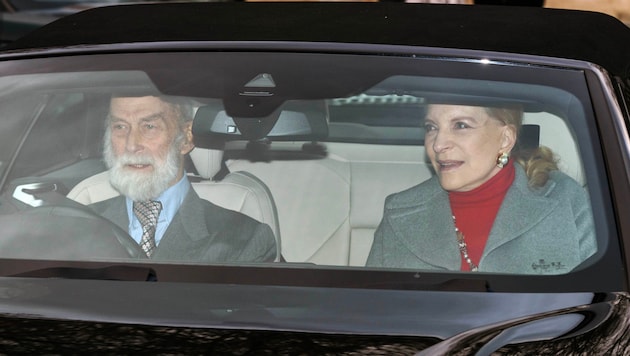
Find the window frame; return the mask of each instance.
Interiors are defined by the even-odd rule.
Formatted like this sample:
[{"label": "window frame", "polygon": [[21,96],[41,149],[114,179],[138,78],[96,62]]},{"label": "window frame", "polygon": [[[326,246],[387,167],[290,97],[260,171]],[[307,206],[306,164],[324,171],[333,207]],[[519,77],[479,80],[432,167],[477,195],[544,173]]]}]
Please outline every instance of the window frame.
[{"label": "window frame", "polygon": [[[462,69],[468,66],[482,66],[493,65],[497,72],[487,75],[498,80],[502,73],[517,70],[523,72],[535,70],[554,71],[569,71],[582,74],[584,83],[580,101],[590,102],[591,98],[596,98],[594,112],[587,113],[587,126],[575,131],[579,139],[592,140],[594,149],[591,153],[582,149],[583,165],[597,169],[588,169],[586,173],[589,189],[597,207],[603,209],[593,209],[598,235],[607,239],[608,244],[596,263],[591,266],[565,275],[548,276],[479,274],[448,273],[427,271],[377,270],[366,268],[316,266],[316,270],[293,264],[256,267],[236,266],[223,267],[215,266],[196,266],[168,264],[154,266],[169,275],[168,269],[191,268],[196,270],[225,269],[227,274],[235,277],[235,283],[247,283],[249,278],[238,277],[239,271],[245,269],[261,276],[266,283],[284,285],[295,285],[297,275],[315,274],[322,278],[306,279],[314,283],[307,286],[347,286],[348,281],[353,281],[352,285],[363,288],[410,289],[439,289],[442,284],[451,281],[461,281],[476,282],[494,291],[547,292],[571,292],[591,290],[608,291],[621,289],[628,276],[619,275],[615,278],[596,278],[603,272],[619,273],[622,259],[618,239],[630,226],[622,227],[615,223],[616,212],[612,202],[619,199],[613,197],[608,182],[615,188],[622,184],[627,192],[627,181],[616,181],[607,175],[612,166],[604,166],[604,162],[610,160],[609,153],[615,151],[626,153],[621,149],[608,147],[600,137],[605,137],[603,127],[618,119],[610,115],[610,102],[605,108],[599,95],[605,98],[601,80],[603,74],[599,69],[589,64],[576,61],[470,51],[454,51],[410,48],[397,46],[356,46],[362,51],[354,52],[346,47],[343,52],[328,47],[326,51],[317,51],[318,44],[309,50],[321,56],[332,54],[349,56],[398,57],[405,60],[439,64],[459,67],[451,75],[455,77],[471,74]],[[62,68],[77,70],[71,62],[66,60],[73,56],[50,59],[42,58],[48,65],[47,70],[54,66],[51,62],[63,60]],[[543,83],[555,86],[571,85],[561,80],[559,85],[556,76],[543,76]],[[196,282],[211,283],[227,283],[232,279],[200,277]],[[85,56],[83,65],[90,68],[95,67],[92,56]],[[273,54],[275,44],[264,49]],[[302,48],[298,53],[309,54]],[[626,247],[626,254],[630,254],[630,247]],[[601,149],[606,147],[606,157]],[[210,53],[215,53],[211,49],[205,48]],[[285,49],[278,54],[287,54]],[[245,53],[245,49],[235,48]],[[470,290],[465,285],[462,290]],[[522,75],[524,81],[528,76]],[[573,282],[583,280],[588,282]]]}]

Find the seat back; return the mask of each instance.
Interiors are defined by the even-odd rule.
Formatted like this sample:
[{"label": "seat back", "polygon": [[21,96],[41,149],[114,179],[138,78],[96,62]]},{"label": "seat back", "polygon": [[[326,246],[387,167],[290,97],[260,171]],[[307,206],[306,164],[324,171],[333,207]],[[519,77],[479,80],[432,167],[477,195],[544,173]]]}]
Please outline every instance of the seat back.
[{"label": "seat back", "polygon": [[[425,162],[424,148],[419,146],[358,145],[355,144],[326,142],[329,154],[325,158],[309,160],[274,160],[267,162],[252,162],[244,159],[227,161],[230,170],[251,172],[265,182],[271,191],[277,203],[280,226],[283,233],[283,256],[290,262],[308,262],[326,265],[364,266],[372,244],[374,232],[382,218],[384,201],[388,195],[408,188],[432,176],[431,167]],[[275,148],[281,150],[297,143],[273,142]]]},{"label": "seat back", "polygon": [[87,205],[106,200],[121,195],[118,191],[113,188],[109,182],[109,171],[105,171],[89,177],[85,179],[72,188],[67,197],[82,204]]},{"label": "seat back", "polygon": [[571,177],[584,186],[587,184],[585,179],[584,170],[580,156],[578,145],[571,130],[566,121],[559,117],[545,112],[539,112],[537,113],[525,113],[523,117],[523,125],[539,125],[540,129],[539,145],[548,147],[552,150],[558,159],[558,169]]},{"label": "seat back", "polygon": [[230,172],[218,182],[211,179],[220,171],[222,164],[223,150],[204,149],[196,147],[190,154],[191,159],[201,180],[192,182],[193,187],[199,196],[215,204],[230,210],[238,211],[270,226],[276,238],[277,257],[275,261],[280,261],[281,255],[281,234],[276,205],[270,190],[262,181],[252,174],[247,172]]}]

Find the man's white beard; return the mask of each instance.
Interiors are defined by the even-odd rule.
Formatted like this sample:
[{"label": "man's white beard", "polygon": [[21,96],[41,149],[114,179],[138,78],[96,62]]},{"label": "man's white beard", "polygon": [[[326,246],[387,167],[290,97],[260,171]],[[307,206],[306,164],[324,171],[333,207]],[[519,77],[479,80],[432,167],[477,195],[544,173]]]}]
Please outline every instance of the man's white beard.
[{"label": "man's white beard", "polygon": [[[110,137],[106,137],[104,147],[104,158],[107,165],[110,170],[110,182],[112,186],[122,194],[134,201],[144,201],[155,199],[173,184],[177,178],[182,158],[178,149],[177,139],[171,146],[164,163],[159,163],[151,156],[136,155],[125,153],[119,156],[114,155]],[[126,165],[135,165],[150,165],[154,168],[152,172],[135,172],[129,169],[125,169]]]}]

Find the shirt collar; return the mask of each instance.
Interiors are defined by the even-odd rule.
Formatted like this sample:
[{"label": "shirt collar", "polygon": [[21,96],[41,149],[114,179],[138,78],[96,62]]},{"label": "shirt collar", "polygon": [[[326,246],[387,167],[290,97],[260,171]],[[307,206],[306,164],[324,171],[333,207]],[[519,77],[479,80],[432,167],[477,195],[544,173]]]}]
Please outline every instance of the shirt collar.
[{"label": "shirt collar", "polygon": [[[183,176],[176,184],[171,186],[160,195],[156,200],[162,202],[162,210],[160,213],[158,221],[158,226],[166,221],[166,225],[170,224],[173,218],[179,209],[189,191],[191,186],[186,174],[185,172]],[[132,224],[139,223],[133,212],[133,201],[126,197],[126,202],[129,220]]]}]

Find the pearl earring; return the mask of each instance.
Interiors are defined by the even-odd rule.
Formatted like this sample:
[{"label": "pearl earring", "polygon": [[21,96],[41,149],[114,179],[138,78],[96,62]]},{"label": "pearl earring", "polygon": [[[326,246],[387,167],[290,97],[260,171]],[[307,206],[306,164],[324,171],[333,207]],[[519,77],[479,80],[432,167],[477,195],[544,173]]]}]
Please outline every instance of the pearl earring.
[{"label": "pearl earring", "polygon": [[497,167],[502,168],[507,164],[509,160],[509,155],[506,153],[504,152],[498,155],[496,162],[497,162]]}]

